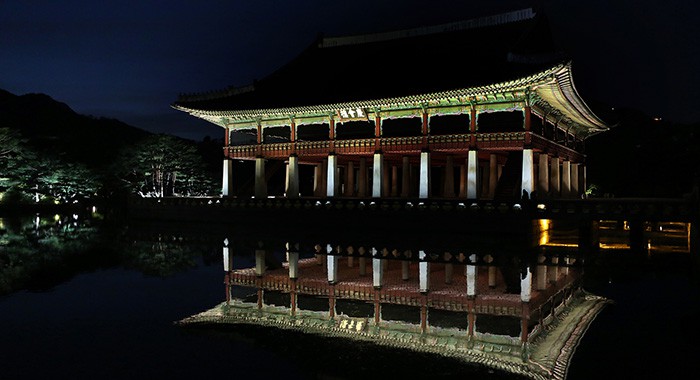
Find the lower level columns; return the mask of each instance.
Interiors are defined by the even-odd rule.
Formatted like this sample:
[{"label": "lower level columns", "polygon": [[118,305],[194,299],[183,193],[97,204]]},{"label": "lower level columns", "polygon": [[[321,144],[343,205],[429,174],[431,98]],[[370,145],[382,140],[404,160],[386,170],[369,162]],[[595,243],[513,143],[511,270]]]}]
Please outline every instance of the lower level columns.
[{"label": "lower level columns", "polygon": [[467,265],[466,267],[467,297],[476,297],[476,287],[477,267],[474,265]]},{"label": "lower level columns", "polygon": [[255,161],[255,193],[255,198],[267,198],[267,186],[265,174],[265,159],[261,157],[257,157]]},{"label": "lower level columns", "polygon": [[338,195],[338,186],[339,182],[337,176],[337,156],[333,154],[328,156],[327,170],[326,183],[326,197],[334,197]]},{"label": "lower level columns", "polygon": [[524,149],[523,152],[522,173],[521,186],[521,195],[525,198],[529,198],[532,193],[534,189],[534,170],[533,153],[532,149]]},{"label": "lower level columns", "polygon": [[539,162],[538,166],[539,170],[537,191],[543,195],[549,193],[549,159],[548,155],[544,153],[539,153]]},{"label": "lower level columns", "polygon": [[492,200],[495,196],[496,190],[499,175],[498,170],[498,156],[495,154],[490,154],[489,159],[489,180],[488,197]]},{"label": "lower level columns", "polygon": [[410,195],[410,162],[408,156],[404,156],[402,159],[402,179],[401,192],[400,196],[407,199]]},{"label": "lower level columns", "polygon": [[448,198],[454,198],[455,194],[454,193],[454,177],[453,156],[446,156],[445,172],[443,186],[443,197]]},{"label": "lower level columns", "polygon": [[233,161],[227,158],[223,160],[222,190],[222,196],[225,197],[232,196],[233,186]]},{"label": "lower level columns", "polygon": [[358,186],[358,197],[367,197],[367,169],[366,160],[365,156],[360,158],[359,167],[357,180]]},{"label": "lower level columns", "polygon": [[524,272],[520,276],[520,282],[521,290],[520,294],[522,302],[529,302],[531,298],[532,278],[532,273],[529,267],[527,267]]},{"label": "lower level columns", "polygon": [[419,265],[419,289],[421,293],[425,293],[429,291],[430,279],[429,280],[430,272],[430,265],[426,260],[425,262],[426,254],[423,250],[420,250],[418,255],[420,260]]},{"label": "lower level columns", "polygon": [[561,190],[561,194],[562,198],[566,198],[571,197],[571,168],[570,161],[566,160],[562,161],[561,183],[562,181]]},{"label": "lower level columns", "polygon": [[430,152],[421,152],[420,156],[419,173],[419,199],[425,199],[429,198],[430,194]]},{"label": "lower level columns", "polygon": [[354,195],[355,190],[355,176],[354,163],[351,161],[349,161],[346,167],[346,174],[345,189],[344,196],[350,197]]},{"label": "lower level columns", "polygon": [[478,162],[478,155],[476,150],[468,150],[467,167],[467,199],[477,199],[477,190]]},{"label": "lower level columns", "polygon": [[287,167],[287,171],[286,198],[298,198],[300,194],[299,191],[299,176],[298,157],[295,155],[290,155],[289,160]]},{"label": "lower level columns", "polygon": [[570,168],[571,172],[571,196],[574,198],[578,198],[580,194],[579,179],[579,168],[580,164],[572,163]]},{"label": "lower level columns", "polygon": [[379,153],[375,153],[373,159],[373,163],[372,174],[373,172],[372,181],[372,198],[381,198],[382,196],[383,167],[383,154]]},{"label": "lower level columns", "polygon": [[[383,260],[378,258],[372,258],[373,281],[373,286],[376,290],[383,286]],[[371,250],[376,251],[374,248]]]},{"label": "lower level columns", "polygon": [[550,170],[550,186],[549,190],[551,195],[556,198],[560,196],[560,161],[558,157],[552,157],[551,161]]}]

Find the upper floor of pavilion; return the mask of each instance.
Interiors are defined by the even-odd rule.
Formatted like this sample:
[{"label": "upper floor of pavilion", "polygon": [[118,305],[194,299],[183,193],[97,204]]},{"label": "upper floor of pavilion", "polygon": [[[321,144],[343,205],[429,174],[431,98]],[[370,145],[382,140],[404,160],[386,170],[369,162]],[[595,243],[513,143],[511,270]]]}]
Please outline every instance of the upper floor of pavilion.
[{"label": "upper floor of pavilion", "polygon": [[[554,44],[546,17],[528,8],[506,13],[440,25],[375,34],[317,39],[297,57],[267,77],[247,86],[200,94],[182,95],[172,106],[232,131],[256,129],[260,130],[278,127],[292,127],[291,141],[304,141],[303,137],[296,135],[295,126],[327,124],[332,131],[338,124],[368,123],[377,126],[376,138],[381,136],[381,127],[386,120],[417,118],[428,119],[435,116],[462,115],[467,117],[474,133],[479,130],[479,120],[488,118],[486,114],[521,111],[534,114],[538,123],[552,128],[573,140],[582,140],[591,135],[606,130],[607,126],[589,108],[577,92],[572,79],[572,65]],[[529,115],[515,122],[526,131]],[[327,139],[332,140],[336,137],[333,130]],[[430,134],[424,127],[422,134]],[[259,136],[257,143],[263,143]]]}]

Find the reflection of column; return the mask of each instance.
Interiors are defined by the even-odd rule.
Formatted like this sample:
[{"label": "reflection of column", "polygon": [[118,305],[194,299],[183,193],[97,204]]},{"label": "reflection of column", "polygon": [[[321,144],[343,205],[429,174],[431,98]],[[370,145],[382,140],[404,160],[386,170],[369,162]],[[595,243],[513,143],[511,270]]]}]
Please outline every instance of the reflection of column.
[{"label": "reflection of column", "polygon": [[292,153],[289,158],[289,162],[287,166],[287,173],[286,198],[299,198],[299,180],[298,157]]},{"label": "reflection of column", "polygon": [[406,281],[409,280],[410,276],[410,271],[409,273],[410,266],[410,262],[408,261],[402,261],[402,280]]},{"label": "reflection of column", "polygon": [[265,159],[262,157],[257,157],[255,163],[255,198],[267,198],[267,187],[265,175]]},{"label": "reflection of column", "polygon": [[366,157],[360,157],[360,161],[357,180],[358,182],[358,197],[367,197],[367,176]]},{"label": "reflection of column", "polygon": [[222,190],[222,196],[226,197],[228,196],[232,196],[233,186],[233,161],[227,158],[223,160],[223,167]]},{"label": "reflection of column", "polygon": [[426,257],[426,253],[422,250],[419,250],[418,256],[420,261],[419,264],[419,288],[420,292],[425,293],[429,291],[429,277],[430,267],[429,263],[425,261]]},{"label": "reflection of column", "polygon": [[295,245],[291,243],[287,243],[286,246],[287,250],[288,270],[289,274],[289,278],[294,279],[298,278],[298,261],[299,259],[298,244]]},{"label": "reflection of column", "polygon": [[478,156],[476,150],[469,150],[468,154],[467,163],[467,199],[477,199],[477,186],[478,164]]},{"label": "reflection of column", "polygon": [[256,276],[260,277],[264,275],[266,267],[265,264],[265,250],[263,249],[256,249],[255,252],[255,261],[256,265],[255,268],[255,272]]},{"label": "reflection of column", "polygon": [[427,199],[430,194],[430,152],[421,152],[420,157],[419,190],[419,199]]},{"label": "reflection of column", "polygon": [[328,157],[327,169],[326,184],[326,197],[333,197],[337,196],[338,183],[337,178],[337,156],[331,153]]},{"label": "reflection of column", "polygon": [[491,289],[496,287],[496,267],[492,265],[488,267],[488,285]]},{"label": "reflection of column", "polygon": [[476,296],[476,285],[477,267],[474,265],[466,265],[467,288],[467,296],[472,297]]},{"label": "reflection of column", "polygon": [[452,284],[453,280],[453,264],[451,263],[446,263],[445,266],[445,283],[448,284]]},{"label": "reflection of column", "polygon": [[232,259],[228,246],[229,242],[227,237],[224,241],[224,245],[222,250],[223,260],[223,265],[225,273],[225,280],[224,278],[225,286],[225,297],[227,305],[230,303],[231,295],[231,288],[230,275],[233,268]]},{"label": "reflection of column", "polygon": [[401,197],[406,198],[410,196],[410,191],[409,193],[410,185],[410,162],[408,156],[404,156],[402,159],[402,176]]},{"label": "reflection of column", "polygon": [[334,284],[337,282],[338,268],[338,260],[339,256],[332,255],[332,247],[328,243],[327,250],[328,255],[326,259],[327,261],[327,274],[329,284]]},{"label": "reflection of column", "polygon": [[[382,260],[378,258],[372,258],[373,280],[373,286],[378,289],[383,286],[383,275]],[[376,254],[376,249],[372,247],[371,252],[373,256]]]},{"label": "reflection of column", "polygon": [[421,299],[420,317],[421,319],[421,333],[424,334],[427,332],[428,322],[427,298],[427,295],[424,295]]},{"label": "reflection of column", "polygon": [[537,272],[536,279],[537,283],[536,286],[537,290],[545,290],[547,287],[548,278],[547,277],[547,266],[541,263],[545,261],[545,257],[542,255],[538,255],[538,261],[540,264],[537,265]]},{"label": "reflection of column", "polygon": [[454,193],[454,177],[453,158],[450,154],[446,157],[445,172],[443,186],[443,197],[450,198],[454,198],[455,194]]},{"label": "reflection of column", "polygon": [[383,165],[383,155],[380,153],[375,153],[373,158],[373,162],[372,193],[372,198],[381,198],[382,194]]},{"label": "reflection of column", "polygon": [[524,274],[521,272],[520,278],[520,282],[521,290],[520,294],[522,302],[529,302],[531,298],[532,274],[529,267],[527,267]]},{"label": "reflection of column", "polygon": [[553,264],[549,267],[547,272],[549,281],[551,283],[556,283],[558,279],[558,257],[556,256],[552,256],[551,259],[551,264]]}]

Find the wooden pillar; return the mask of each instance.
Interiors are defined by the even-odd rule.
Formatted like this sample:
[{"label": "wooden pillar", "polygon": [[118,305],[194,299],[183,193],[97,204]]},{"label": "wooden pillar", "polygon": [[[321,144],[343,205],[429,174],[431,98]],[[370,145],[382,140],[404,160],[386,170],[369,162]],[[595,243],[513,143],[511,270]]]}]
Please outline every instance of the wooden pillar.
[{"label": "wooden pillar", "polygon": [[367,174],[366,157],[360,157],[360,160],[358,174],[358,197],[367,197]]},{"label": "wooden pillar", "polygon": [[498,156],[492,153],[489,157],[489,186],[488,195],[489,199],[493,199],[495,197],[496,189],[498,181],[499,174],[498,173]]},{"label": "wooden pillar", "polygon": [[349,161],[346,167],[346,179],[345,196],[350,197],[354,195],[354,189],[355,185],[354,176],[354,166],[353,161]]},{"label": "wooden pillar", "polygon": [[454,193],[454,177],[453,158],[450,154],[446,157],[445,172],[443,184],[443,197],[448,198],[454,198],[455,194]]},{"label": "wooden pillar", "polygon": [[425,293],[421,298],[421,307],[420,311],[421,315],[421,333],[424,334],[427,332],[428,322],[427,296]]},{"label": "wooden pillar", "polygon": [[497,268],[492,265],[488,267],[488,284],[489,288],[495,288],[497,284],[496,277],[496,272]]},{"label": "wooden pillar", "polygon": [[561,190],[561,194],[562,198],[571,198],[571,178],[570,161],[565,159],[562,163],[562,168],[561,177],[562,181]]},{"label": "wooden pillar", "polygon": [[451,263],[446,263],[444,268],[445,274],[445,284],[452,284],[453,280],[453,264]]},{"label": "wooden pillar", "polygon": [[467,192],[467,169],[466,165],[460,165],[460,175],[459,192],[458,197],[461,198],[466,198]]},{"label": "wooden pillar", "polygon": [[398,167],[395,165],[391,165],[391,191],[390,196],[394,197],[398,196]]},{"label": "wooden pillar", "polygon": [[401,193],[401,197],[406,198],[410,197],[410,162],[408,156],[402,156],[402,178]]}]

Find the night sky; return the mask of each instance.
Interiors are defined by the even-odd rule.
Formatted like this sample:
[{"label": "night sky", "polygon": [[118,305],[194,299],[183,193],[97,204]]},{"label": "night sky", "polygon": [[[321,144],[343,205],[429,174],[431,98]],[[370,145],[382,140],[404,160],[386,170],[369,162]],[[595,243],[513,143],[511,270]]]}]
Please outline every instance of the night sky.
[{"label": "night sky", "polygon": [[[156,132],[165,132],[199,140],[204,136],[221,137],[221,128],[169,108],[180,93],[200,92],[248,84],[267,75],[297,55],[321,33],[327,36],[361,34],[463,20],[508,10],[528,7],[533,1],[469,1],[417,0],[385,1],[358,0],[346,2],[304,0],[300,1],[24,1],[2,0],[0,4],[0,87],[17,95],[40,92],[66,103],[79,113],[120,119],[134,126]],[[583,99],[600,101],[615,107],[633,107],[669,121],[687,123],[700,122],[699,92],[700,20],[697,2],[680,0],[655,1],[647,0],[552,0],[542,2],[557,40],[573,59],[574,80]]]}]

